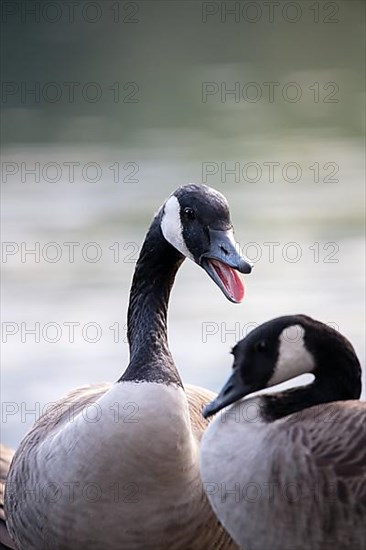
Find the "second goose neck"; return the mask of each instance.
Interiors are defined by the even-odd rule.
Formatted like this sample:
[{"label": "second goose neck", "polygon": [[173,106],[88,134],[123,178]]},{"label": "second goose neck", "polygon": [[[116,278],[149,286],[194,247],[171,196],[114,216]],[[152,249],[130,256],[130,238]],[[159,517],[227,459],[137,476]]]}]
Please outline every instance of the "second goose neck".
[{"label": "second goose neck", "polygon": [[167,335],[167,311],[170,294],[176,273],[185,258],[164,239],[160,227],[160,215],[158,214],[155,218],[146,236],[134,273],[131,290],[128,310],[127,333],[130,350],[130,362],[125,372],[121,377],[121,381],[161,382],[182,385],[181,379],[175,366],[168,346]]},{"label": "second goose neck", "polygon": [[361,370],[359,362],[353,351],[349,356],[347,361],[341,357],[332,359],[331,367],[324,374],[315,376],[315,380],[309,385],[291,388],[282,392],[267,395],[263,395],[264,409],[264,415],[270,421],[289,415],[310,407],[336,401],[359,399],[361,392]]}]

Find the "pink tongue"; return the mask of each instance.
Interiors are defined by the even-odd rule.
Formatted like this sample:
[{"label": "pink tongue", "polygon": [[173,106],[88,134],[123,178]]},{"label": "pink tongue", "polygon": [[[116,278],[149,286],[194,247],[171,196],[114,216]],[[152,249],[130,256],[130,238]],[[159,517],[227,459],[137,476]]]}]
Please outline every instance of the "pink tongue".
[{"label": "pink tongue", "polygon": [[233,300],[238,303],[243,300],[245,291],[244,284],[237,271],[225,264],[217,260],[211,260],[211,263],[224,286],[227,291]]}]

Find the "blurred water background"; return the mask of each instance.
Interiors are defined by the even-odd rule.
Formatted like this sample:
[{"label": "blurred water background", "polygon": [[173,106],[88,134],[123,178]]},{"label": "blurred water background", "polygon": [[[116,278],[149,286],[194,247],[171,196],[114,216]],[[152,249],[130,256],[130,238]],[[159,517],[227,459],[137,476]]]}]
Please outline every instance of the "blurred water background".
[{"label": "blurred water background", "polygon": [[[105,2],[94,13],[90,2],[81,2],[72,22],[63,2],[54,2],[62,10],[33,16],[21,11],[23,3],[15,1],[18,11],[8,12],[3,28],[2,181],[2,329],[1,395],[3,403],[2,441],[15,447],[44,406],[78,385],[117,379],[128,363],[125,323],[129,287],[138,251],[154,212],[176,187],[187,182],[204,182],[222,191],[229,200],[238,243],[255,264],[254,272],[246,278],[247,297],[241,306],[230,304],[201,269],[187,260],[178,275],[172,295],[169,318],[170,345],[184,382],[219,390],[231,367],[230,347],[252,327],[278,315],[303,312],[333,325],[352,340],[363,366],[365,362],[364,133],[364,6],[360,1],[314,2],[280,2],[270,21],[268,2]],[[275,83],[271,102],[268,83]],[[74,83],[74,99],[70,98],[70,83]],[[25,332],[35,327],[39,337]],[[234,16],[221,10],[233,8]],[[26,248],[37,253],[24,255]],[[69,337],[74,322],[74,338]],[[262,11],[253,12],[256,3]]]}]

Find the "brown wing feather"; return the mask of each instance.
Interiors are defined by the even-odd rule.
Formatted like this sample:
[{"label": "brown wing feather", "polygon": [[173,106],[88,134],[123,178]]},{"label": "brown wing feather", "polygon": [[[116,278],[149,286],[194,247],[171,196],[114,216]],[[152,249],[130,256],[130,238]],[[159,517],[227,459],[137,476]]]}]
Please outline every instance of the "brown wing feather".
[{"label": "brown wing feather", "polygon": [[186,384],[185,389],[189,406],[192,429],[199,440],[207,426],[211,422],[212,418],[206,420],[202,414],[202,408],[215,398],[218,395],[209,390],[196,386]]},{"label": "brown wing feather", "polygon": [[[366,522],[366,403],[350,401],[339,403],[330,403],[319,408],[319,413],[317,421],[317,430],[313,432],[309,440],[309,447],[316,467],[332,485],[329,492],[336,502],[340,514],[344,515],[351,514],[355,523]],[[366,527],[364,527],[364,544],[366,549]]]},{"label": "brown wing feather", "polygon": [[[366,519],[366,404],[359,401],[345,401],[325,404],[305,409],[289,417],[282,419],[263,442],[263,453],[268,449],[275,449],[271,457],[268,479],[278,484],[280,497],[270,507],[272,520],[277,515],[278,522],[286,520],[289,539],[302,533],[303,540],[308,540],[309,546],[327,550],[333,548],[335,540],[339,547],[355,550],[366,549],[366,541],[365,525]],[[295,490],[296,498],[291,495],[291,489]],[[294,524],[297,532],[291,534]]]}]

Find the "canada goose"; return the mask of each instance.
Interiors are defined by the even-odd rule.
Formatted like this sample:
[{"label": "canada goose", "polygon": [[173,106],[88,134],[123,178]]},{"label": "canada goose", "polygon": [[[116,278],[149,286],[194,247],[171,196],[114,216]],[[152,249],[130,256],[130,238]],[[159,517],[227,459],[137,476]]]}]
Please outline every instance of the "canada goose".
[{"label": "canada goose", "polygon": [[227,201],[221,194],[206,186],[192,184],[177,189],[167,200],[156,215],[145,238],[133,277],[128,312],[128,339],[130,350],[130,363],[117,383],[79,389],[60,401],[51,413],[40,418],[17,450],[9,472],[5,497],[5,508],[9,532],[20,550],[68,549],[108,550],[237,548],[216,519],[204,494],[199,474],[198,444],[206,423],[200,420],[202,404],[213,396],[211,392],[195,387],[184,388],[170,352],[167,339],[167,309],[169,297],[176,273],[186,256],[207,272],[230,301],[239,302],[243,298],[244,286],[236,272],[249,273],[252,268],[236,249]]},{"label": "canada goose", "polygon": [[[233,373],[217,398],[204,409],[205,418],[236,401],[233,406],[217,415],[204,434],[201,444],[201,474],[205,489],[213,509],[223,525],[239,545],[247,550],[366,550],[366,403],[358,401],[361,390],[361,371],[358,359],[350,342],[335,330],[304,315],[279,317],[258,327],[234,347]],[[286,391],[239,400],[247,395],[304,373],[311,373],[316,377],[309,385],[293,388]]]}]

